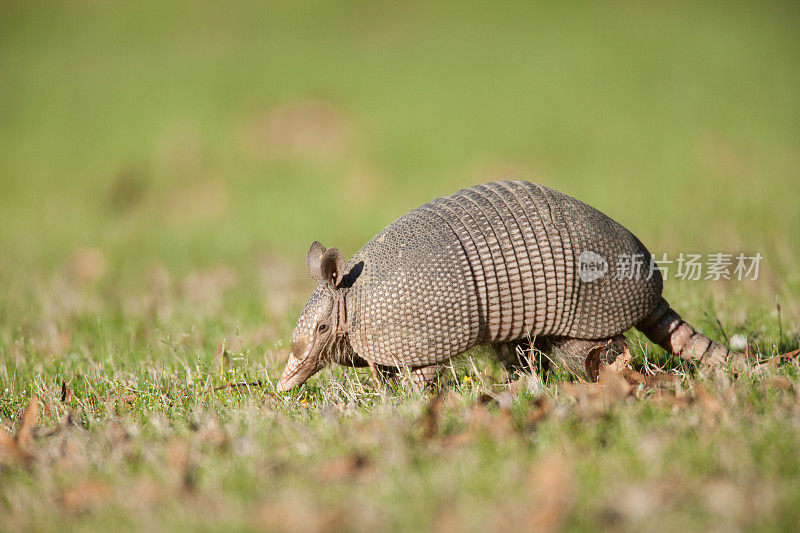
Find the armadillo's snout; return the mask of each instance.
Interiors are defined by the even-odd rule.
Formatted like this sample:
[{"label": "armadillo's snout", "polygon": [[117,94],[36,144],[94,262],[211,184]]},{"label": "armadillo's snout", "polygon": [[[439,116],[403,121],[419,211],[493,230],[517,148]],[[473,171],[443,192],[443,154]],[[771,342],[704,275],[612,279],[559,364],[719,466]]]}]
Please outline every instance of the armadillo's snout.
[{"label": "armadillo's snout", "polygon": [[318,370],[315,358],[309,357],[300,358],[291,353],[286,366],[276,386],[277,392],[286,392],[303,383]]}]

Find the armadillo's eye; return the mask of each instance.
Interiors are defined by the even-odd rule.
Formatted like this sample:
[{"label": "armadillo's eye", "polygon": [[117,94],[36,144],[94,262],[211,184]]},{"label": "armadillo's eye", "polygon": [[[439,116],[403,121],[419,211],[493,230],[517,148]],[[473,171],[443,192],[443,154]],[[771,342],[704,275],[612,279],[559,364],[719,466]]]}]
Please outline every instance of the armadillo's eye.
[{"label": "armadillo's eye", "polygon": [[326,324],[320,324],[317,329],[318,332],[321,333],[325,332],[328,328],[328,325]]}]

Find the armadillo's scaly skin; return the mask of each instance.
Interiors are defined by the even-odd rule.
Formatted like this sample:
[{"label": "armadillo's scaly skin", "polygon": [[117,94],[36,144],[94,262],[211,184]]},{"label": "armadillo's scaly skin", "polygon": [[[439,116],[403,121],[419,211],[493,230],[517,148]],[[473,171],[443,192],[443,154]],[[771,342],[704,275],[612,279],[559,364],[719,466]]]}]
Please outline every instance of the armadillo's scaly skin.
[{"label": "armadillo's scaly skin", "polygon": [[[477,344],[502,342],[539,334],[584,339],[610,338],[631,328],[650,314],[659,302],[663,283],[659,271],[648,272],[650,253],[635,236],[610,218],[578,200],[542,186],[520,181],[481,184],[430,202],[400,217],[370,240],[347,264],[345,277],[348,339],[354,351],[364,359],[380,364],[398,366],[423,366],[442,362]],[[598,280],[584,282],[578,275],[580,253],[592,251],[608,260],[608,272]],[[643,259],[642,271],[637,276],[617,275],[617,258]]]}]

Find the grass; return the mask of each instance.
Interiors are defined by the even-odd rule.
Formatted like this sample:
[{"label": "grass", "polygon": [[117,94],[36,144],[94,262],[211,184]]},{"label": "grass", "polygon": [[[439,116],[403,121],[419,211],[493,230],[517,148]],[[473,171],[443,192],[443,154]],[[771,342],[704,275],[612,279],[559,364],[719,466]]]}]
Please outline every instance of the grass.
[{"label": "grass", "polygon": [[[4,2],[0,7],[0,414],[0,429],[15,436],[34,394],[41,409],[30,437],[21,434],[22,455],[0,455],[0,530],[109,529],[517,529],[797,529],[800,523],[798,359],[755,365],[799,346],[800,129],[798,7],[793,3],[448,4],[283,4],[41,3]],[[507,387],[500,368],[479,350],[455,362],[451,384],[440,397],[412,394],[402,381],[376,391],[365,372],[335,368],[321,373],[296,392],[276,396],[272,384],[282,368],[293,323],[311,287],[302,262],[308,243],[317,239],[351,255],[379,229],[411,207],[478,181],[506,175],[526,177],[579,197],[628,226],[655,253],[742,251],[765,256],[757,282],[666,281],[665,296],[687,320],[716,340],[745,334],[752,357],[749,367],[698,373],[631,333],[632,369],[650,376],[667,371],[678,382],[598,389],[568,386],[569,378],[554,371]]]}]

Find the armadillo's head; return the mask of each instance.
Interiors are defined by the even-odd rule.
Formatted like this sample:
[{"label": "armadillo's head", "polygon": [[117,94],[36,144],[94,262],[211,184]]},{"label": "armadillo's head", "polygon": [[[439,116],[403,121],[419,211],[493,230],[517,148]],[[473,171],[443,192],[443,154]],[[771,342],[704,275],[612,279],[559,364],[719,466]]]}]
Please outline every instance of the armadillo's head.
[{"label": "armadillo's head", "polygon": [[278,391],[287,391],[303,383],[311,376],[331,361],[337,349],[341,349],[346,330],[346,313],[343,291],[336,285],[343,277],[344,259],[340,251],[335,248],[326,249],[316,240],[307,251],[306,268],[309,274],[319,284],[302,310],[291,338],[291,352],[286,366],[276,387]]}]

